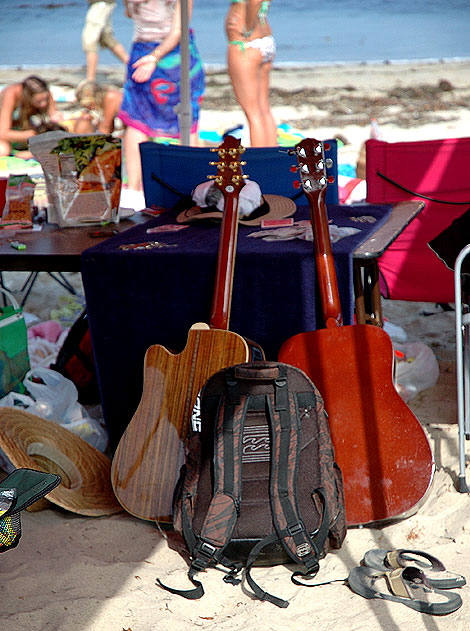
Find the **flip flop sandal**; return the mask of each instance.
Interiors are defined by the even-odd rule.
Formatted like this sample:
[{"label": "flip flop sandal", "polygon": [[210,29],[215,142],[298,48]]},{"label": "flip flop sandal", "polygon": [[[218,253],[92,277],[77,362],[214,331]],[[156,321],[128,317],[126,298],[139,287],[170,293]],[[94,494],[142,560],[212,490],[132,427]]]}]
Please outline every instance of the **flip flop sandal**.
[{"label": "flip flop sandal", "polygon": [[368,567],[360,566],[352,569],[348,577],[348,583],[351,590],[365,598],[387,600],[401,603],[420,612],[435,615],[445,615],[456,611],[462,604],[462,600],[459,594],[452,592],[433,589],[428,582],[423,572],[417,568],[411,566],[384,572],[378,571]]},{"label": "flip flop sandal", "polygon": [[383,572],[402,567],[403,568],[411,565],[417,567],[423,571],[432,587],[439,589],[448,589],[461,587],[466,584],[466,580],[463,576],[453,572],[448,571],[440,560],[433,556],[425,552],[419,550],[403,549],[390,550],[378,549],[372,549],[365,553],[362,563],[364,565]]}]

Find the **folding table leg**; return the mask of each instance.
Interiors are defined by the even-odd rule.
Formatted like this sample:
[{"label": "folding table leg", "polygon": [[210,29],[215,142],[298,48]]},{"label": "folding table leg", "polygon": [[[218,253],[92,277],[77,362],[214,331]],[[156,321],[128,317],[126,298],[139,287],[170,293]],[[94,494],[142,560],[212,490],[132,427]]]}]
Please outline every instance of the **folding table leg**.
[{"label": "folding table leg", "polygon": [[371,324],[383,327],[383,317],[379,281],[379,275],[377,261],[375,260],[366,261],[362,260],[354,260],[353,273],[355,301],[356,320],[358,324]]},{"label": "folding table leg", "polygon": [[[21,293],[25,292],[20,303],[22,307],[24,306],[40,272],[38,271],[34,271],[29,274],[26,280],[20,290]],[[50,277],[67,290],[72,294],[76,296],[76,292],[74,288],[69,282],[62,272],[46,272]],[[0,278],[0,285],[3,285],[3,280],[4,279]]]}]

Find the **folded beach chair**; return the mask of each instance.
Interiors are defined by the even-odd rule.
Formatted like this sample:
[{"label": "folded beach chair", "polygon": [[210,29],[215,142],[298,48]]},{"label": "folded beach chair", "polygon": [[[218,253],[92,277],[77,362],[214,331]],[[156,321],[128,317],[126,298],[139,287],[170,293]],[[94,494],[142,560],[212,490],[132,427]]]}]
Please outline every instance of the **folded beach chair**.
[{"label": "folded beach chair", "polygon": [[[167,208],[173,207],[186,196],[190,196],[194,187],[207,180],[207,175],[214,171],[208,164],[218,158],[209,147],[191,147],[150,142],[145,142],[140,144],[144,191],[147,207],[153,204]],[[296,162],[295,157],[291,155],[286,147],[269,147],[267,148],[247,148],[242,158],[246,163],[242,171],[252,180],[258,183],[263,193],[281,195],[294,199],[298,205],[307,205],[307,201],[301,189],[295,187],[294,183],[299,180],[298,172],[290,169]],[[331,148],[324,154],[332,161],[327,174],[334,179],[327,189],[326,202],[332,204],[338,204],[337,165],[337,140],[327,140]]]}]

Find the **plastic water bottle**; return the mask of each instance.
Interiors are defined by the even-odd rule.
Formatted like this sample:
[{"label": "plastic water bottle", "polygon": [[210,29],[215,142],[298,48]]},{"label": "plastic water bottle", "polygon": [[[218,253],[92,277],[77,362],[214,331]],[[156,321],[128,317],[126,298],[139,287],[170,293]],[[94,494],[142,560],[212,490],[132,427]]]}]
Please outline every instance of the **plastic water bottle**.
[{"label": "plastic water bottle", "polygon": [[372,138],[378,140],[382,140],[382,134],[377,121],[375,118],[371,118],[370,129],[370,138]]}]

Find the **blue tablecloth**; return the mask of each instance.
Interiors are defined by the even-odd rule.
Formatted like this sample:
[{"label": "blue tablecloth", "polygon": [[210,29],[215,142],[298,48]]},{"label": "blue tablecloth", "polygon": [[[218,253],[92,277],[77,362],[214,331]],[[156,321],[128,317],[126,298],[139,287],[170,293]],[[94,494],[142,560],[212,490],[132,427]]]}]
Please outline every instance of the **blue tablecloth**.
[{"label": "blue tablecloth", "polygon": [[[213,292],[220,223],[194,224],[178,232],[147,234],[146,229],[165,223],[175,223],[175,213],[169,211],[163,215],[125,231],[82,253],[82,275],[105,420],[110,436],[111,444],[115,446],[135,411],[142,392],[143,361],[145,352],[151,344],[160,344],[176,353],[184,349],[189,328],[196,322],[208,322]],[[260,228],[240,226],[234,278],[230,326],[231,330],[261,345],[267,358],[275,360],[281,344],[293,334],[322,327],[321,304],[316,294],[315,268],[312,242],[299,240],[267,242],[247,236]],[[337,225],[361,228],[360,233],[342,239],[333,245],[344,321],[351,324],[354,312],[354,298],[352,274],[352,253],[390,215],[390,206],[355,205],[351,206],[328,206],[330,220]],[[120,245],[145,242],[154,240],[176,247],[144,250],[121,250]],[[309,219],[308,207],[298,207],[294,220]],[[373,223],[350,220],[361,215],[373,216],[378,220]]]}]

